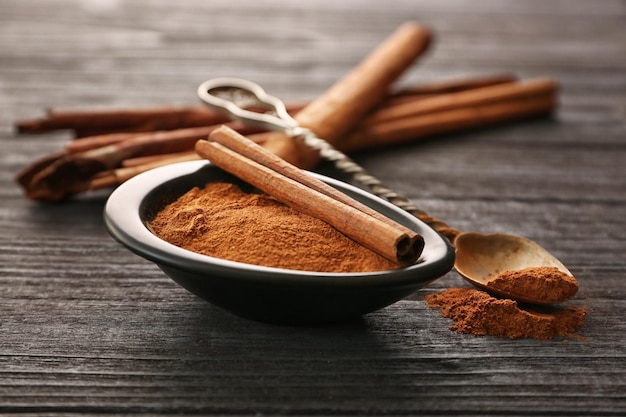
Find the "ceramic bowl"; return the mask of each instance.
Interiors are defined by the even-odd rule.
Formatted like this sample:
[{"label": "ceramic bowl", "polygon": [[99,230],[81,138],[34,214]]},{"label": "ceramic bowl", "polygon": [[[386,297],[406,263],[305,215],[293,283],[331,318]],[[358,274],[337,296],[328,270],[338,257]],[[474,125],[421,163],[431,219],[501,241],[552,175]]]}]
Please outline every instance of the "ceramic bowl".
[{"label": "ceramic bowl", "polygon": [[231,261],[199,254],[168,243],[150,232],[146,225],[162,208],[195,186],[203,187],[206,183],[214,181],[241,181],[205,161],[194,161],[169,165],[138,175],[120,186],[109,196],[104,213],[106,227],[112,237],[135,253],[155,263],[172,279],[186,289],[209,302],[249,319],[280,324],[320,324],[347,320],[385,307],[407,296],[448,272],[454,265],[454,251],[450,244],[420,220],[363,190],[322,175],[312,174],[325,182],[400,223],[422,234],[426,243],[418,263],[407,267],[386,271],[362,273],[328,273],[300,271],[267,267]]}]

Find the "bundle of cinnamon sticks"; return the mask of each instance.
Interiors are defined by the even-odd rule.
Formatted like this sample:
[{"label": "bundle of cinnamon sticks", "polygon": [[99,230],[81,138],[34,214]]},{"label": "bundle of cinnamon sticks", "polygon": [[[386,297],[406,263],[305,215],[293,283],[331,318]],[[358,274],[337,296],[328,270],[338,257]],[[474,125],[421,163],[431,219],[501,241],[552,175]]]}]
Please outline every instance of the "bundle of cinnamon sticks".
[{"label": "bundle of cinnamon sticks", "polygon": [[206,158],[219,167],[272,196],[282,202],[302,212],[322,220],[357,242],[398,265],[404,266],[414,264],[422,252],[425,240],[415,231],[405,227],[305,172],[227,127],[222,126],[210,134],[208,140],[199,140],[196,144],[195,149],[199,156]]},{"label": "bundle of cinnamon sticks", "polygon": [[[44,118],[18,121],[16,125],[18,133],[42,133],[54,130],[72,130],[76,138],[59,151],[42,157],[24,168],[15,178],[29,199],[43,201],[59,201],[76,194],[115,186],[138,174],[162,165],[201,158],[193,149],[196,143],[224,124],[300,168],[313,169],[319,161],[318,156],[291,139],[262,132],[257,129],[227,120],[226,116],[203,107],[152,107],[110,110],[50,111]],[[363,117],[359,113],[348,117],[358,118],[347,131],[330,130],[320,135],[334,135],[331,142],[340,150],[348,153],[377,148],[396,146],[425,138],[550,114],[557,106],[557,83],[551,77],[522,80],[510,74],[489,74],[425,83],[382,94],[378,92],[368,98],[377,100],[373,109],[368,108]],[[332,115],[316,115],[324,111],[313,103],[290,103],[287,110],[302,124],[307,125],[307,119],[322,120],[333,130]],[[379,57],[373,53],[363,70],[369,71]],[[428,42],[425,37],[424,44],[414,48],[417,57],[425,50]],[[359,71],[354,71],[355,82],[359,82]],[[405,58],[403,66],[415,58]],[[352,103],[360,99],[354,96]]]}]

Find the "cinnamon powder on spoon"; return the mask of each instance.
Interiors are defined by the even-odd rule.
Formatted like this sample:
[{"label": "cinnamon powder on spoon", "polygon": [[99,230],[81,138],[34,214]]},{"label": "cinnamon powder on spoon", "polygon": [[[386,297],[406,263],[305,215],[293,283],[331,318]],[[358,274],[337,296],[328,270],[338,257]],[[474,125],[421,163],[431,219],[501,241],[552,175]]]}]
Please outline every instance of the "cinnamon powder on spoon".
[{"label": "cinnamon powder on spoon", "polygon": [[551,304],[563,302],[574,297],[578,290],[578,282],[574,277],[563,272],[555,267],[531,267],[518,270],[505,271],[486,282],[486,287],[506,293],[514,298],[528,301],[532,300],[538,304]]}]

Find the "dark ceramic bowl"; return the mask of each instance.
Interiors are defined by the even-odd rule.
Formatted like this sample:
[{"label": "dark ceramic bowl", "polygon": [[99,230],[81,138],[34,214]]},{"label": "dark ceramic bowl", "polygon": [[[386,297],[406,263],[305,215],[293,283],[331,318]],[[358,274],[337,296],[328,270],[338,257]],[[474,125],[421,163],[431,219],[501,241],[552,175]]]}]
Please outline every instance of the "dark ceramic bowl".
[{"label": "dark ceramic bowl", "polygon": [[137,254],[155,263],[176,282],[186,289],[212,303],[241,316],[260,321],[287,324],[319,324],[346,320],[380,309],[409,295],[449,271],[454,265],[454,252],[449,243],[421,221],[385,201],[355,187],[330,178],[314,174],[318,178],[389,217],[420,233],[425,238],[425,246],[418,263],[408,267],[387,271],[363,273],[325,273],[300,271],[266,267],[220,259],[185,250],[159,238],[149,231],[146,225],[159,210],[195,186],[203,187],[207,182],[227,180],[237,183],[242,182],[204,160],[170,165],[144,173],[124,183],[113,192],[107,202],[104,215],[107,229],[115,239]]}]

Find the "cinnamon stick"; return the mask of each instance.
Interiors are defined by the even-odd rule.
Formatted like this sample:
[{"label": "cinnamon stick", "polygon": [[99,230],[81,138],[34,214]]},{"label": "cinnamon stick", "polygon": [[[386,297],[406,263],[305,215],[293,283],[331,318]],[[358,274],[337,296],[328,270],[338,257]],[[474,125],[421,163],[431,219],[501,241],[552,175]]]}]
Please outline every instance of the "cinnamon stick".
[{"label": "cinnamon stick", "polygon": [[116,187],[131,178],[142,173],[152,169],[170,164],[195,160],[199,159],[196,152],[191,151],[172,155],[162,156],[156,159],[151,160],[138,165],[133,165],[100,172],[84,182],[82,191],[93,190]]},{"label": "cinnamon stick", "polygon": [[67,155],[67,153],[63,151],[58,151],[43,156],[30,163],[30,164],[19,171],[15,178],[16,182],[24,188],[28,190],[31,186],[33,178],[40,172]]},{"label": "cinnamon stick", "polygon": [[93,149],[115,144],[130,139],[144,135],[146,132],[118,132],[114,133],[110,133],[79,138],[66,143],[65,146],[65,150],[69,153],[75,153],[84,152]]},{"label": "cinnamon stick", "polygon": [[421,100],[410,100],[399,105],[383,107],[368,117],[364,124],[369,125],[410,116],[414,117],[429,113],[479,105],[502,101],[526,98],[556,91],[558,84],[551,78],[543,77],[517,82],[512,82],[487,86],[470,90],[439,95]]},{"label": "cinnamon stick", "polygon": [[[24,176],[30,179],[27,189],[27,196],[34,199],[56,201],[76,192],[84,191],[88,186],[90,178],[100,172],[117,168],[123,160],[134,157],[179,152],[192,149],[197,140],[206,137],[216,128],[221,125],[181,129],[172,132],[153,132],[141,135],[124,141],[78,153],[64,155],[38,171]],[[230,122],[231,125],[236,126],[243,132],[248,133],[258,131],[258,129],[242,125],[238,122]]]},{"label": "cinnamon stick", "polygon": [[[69,142],[65,145],[65,149],[71,153],[83,152],[88,150],[119,143],[134,138],[150,134],[156,134],[156,132],[152,132],[148,131],[124,132],[116,132],[90,136],[77,138]],[[165,129],[158,132],[161,136],[166,135],[179,136],[180,131],[186,130],[188,134],[194,136],[194,131],[200,132],[208,126],[216,126],[229,121],[225,118],[219,119],[214,123],[210,123],[206,125],[194,126],[186,126],[181,120],[180,127],[171,129]],[[304,105],[297,103],[293,103],[286,106],[289,113],[294,113],[301,109]],[[116,129],[117,123],[112,123],[109,130]],[[153,117],[157,118],[161,110],[157,109]],[[85,113],[90,118],[96,115],[86,112]],[[237,124],[233,126],[241,126],[243,129],[243,125]],[[247,126],[244,128],[251,132]]]},{"label": "cinnamon stick", "polygon": [[[217,142],[202,140],[196,143],[196,151],[216,165],[292,207],[304,213],[321,219],[359,243],[393,262],[403,266],[412,264],[417,260],[423,247],[423,242],[417,233],[410,230],[403,226],[380,220],[360,210],[351,204],[347,204],[280,173],[274,169],[276,159],[265,153],[264,165],[239,153],[232,149]],[[209,140],[215,139],[227,143],[237,133],[231,130],[219,129],[209,136]],[[237,138],[252,147],[255,143],[243,137]],[[285,165],[282,161],[277,169],[285,171]],[[264,153],[262,147],[260,152]]]},{"label": "cinnamon stick", "polygon": [[[356,67],[321,96],[310,103],[293,117],[302,127],[310,129],[318,136],[333,144],[350,130],[364,115],[378,104],[387,96],[392,84],[414,61],[427,50],[430,43],[431,35],[428,29],[414,22],[409,22],[402,25],[371,53]],[[302,143],[277,132],[271,132],[255,138],[257,142],[262,141],[267,148],[288,161],[300,167],[312,168],[319,163],[319,154]]]},{"label": "cinnamon stick", "polygon": [[355,123],[384,99],[389,92],[391,86],[398,78],[429,46],[431,37],[430,32],[422,26],[413,22],[409,22],[402,25],[371,53],[354,69],[330,88],[321,96],[310,103],[296,114],[295,118],[302,127],[309,128],[319,136],[330,142],[340,137],[353,127]]},{"label": "cinnamon stick", "polygon": [[409,97],[431,97],[437,95],[458,92],[516,81],[519,78],[513,74],[503,74],[474,75],[470,76],[459,76],[442,80],[436,80],[415,85],[401,88],[392,93],[392,98]]},{"label": "cinnamon stick", "polygon": [[169,159],[194,155],[196,151],[190,150],[187,151],[168,153],[130,158],[126,159],[121,162],[121,166],[125,168],[132,167],[136,167],[144,165],[149,164],[165,159]]},{"label": "cinnamon stick", "polygon": [[146,131],[174,129],[183,126],[190,127],[211,125],[225,122],[229,119],[222,114],[205,107],[155,107],[147,108],[100,110],[91,110],[87,111],[79,110],[49,110],[45,118],[25,120],[18,122],[16,126],[19,133],[35,133],[52,130],[69,129],[80,131],[105,132],[110,131]]},{"label": "cinnamon stick", "polygon": [[436,135],[445,134],[494,125],[520,119],[550,114],[558,106],[557,92],[556,88],[549,88],[543,93],[526,98],[520,98],[491,103],[468,106],[414,116],[410,115],[397,119],[370,124],[361,126],[349,135],[345,136],[336,147],[344,152],[351,152],[377,148],[384,146],[392,146]]}]

